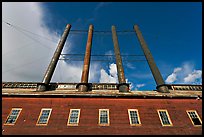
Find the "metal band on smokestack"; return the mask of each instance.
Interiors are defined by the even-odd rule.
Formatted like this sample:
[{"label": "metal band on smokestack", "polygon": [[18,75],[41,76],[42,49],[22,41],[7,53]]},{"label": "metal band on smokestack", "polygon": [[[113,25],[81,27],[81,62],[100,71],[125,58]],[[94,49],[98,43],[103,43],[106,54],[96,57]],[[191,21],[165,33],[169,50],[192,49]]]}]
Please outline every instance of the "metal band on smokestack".
[{"label": "metal band on smokestack", "polygon": [[55,69],[59,58],[63,48],[69,32],[71,27],[70,23],[69,25],[68,23],[67,25],[62,36],[60,40],[53,56],[49,65],[43,78],[42,83],[39,84],[37,88],[37,91],[45,91],[49,89],[48,86],[49,88],[49,84]]},{"label": "metal band on smokestack", "polygon": [[127,86],[129,86],[126,82],[125,78],[124,71],[122,64],[122,59],[121,59],[119,47],[118,40],[116,32],[116,30],[115,26],[112,26],[112,37],[114,45],[115,56],[116,58],[116,62],[118,77],[119,85],[118,87],[120,92],[127,92],[129,91],[129,87]]},{"label": "metal band on smokestack", "polygon": [[154,61],[153,56],[152,56],[150,51],[142,35],[142,34],[139,29],[138,25],[134,25],[134,29],[138,38],[142,49],[146,58],[151,71],[156,82],[157,86],[158,87],[156,87],[159,92],[167,93],[169,92],[168,88],[165,84],[163,79],[157,66],[156,67],[156,63]]},{"label": "metal band on smokestack", "polygon": [[92,43],[93,29],[93,25],[91,25],[89,26],[88,37],[86,47],[86,53],[85,51],[84,61],[83,70],[81,78],[81,83],[78,84],[78,91],[88,91],[90,88],[90,83],[89,85],[88,80],[89,73],[90,63],[91,49]]}]

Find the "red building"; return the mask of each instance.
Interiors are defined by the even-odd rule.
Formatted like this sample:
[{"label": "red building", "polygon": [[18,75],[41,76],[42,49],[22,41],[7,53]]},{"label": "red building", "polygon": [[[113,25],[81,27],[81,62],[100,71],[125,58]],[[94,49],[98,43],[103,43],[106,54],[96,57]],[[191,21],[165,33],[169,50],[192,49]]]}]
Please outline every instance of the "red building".
[{"label": "red building", "polygon": [[35,134],[40,135],[52,134],[60,135],[64,134],[81,135],[202,135],[202,85],[168,85],[170,93],[162,93],[155,91],[132,91],[124,93],[114,89],[115,84],[94,84],[95,87],[99,86],[99,89],[86,92],[80,92],[76,89],[72,89],[74,83],[67,83],[55,84],[55,89],[50,91],[42,92],[36,92],[36,83],[3,83],[2,94],[2,135],[31,135]]},{"label": "red building", "polygon": [[93,30],[93,25],[89,26],[87,42],[83,68],[81,79],[81,83],[50,83],[54,71],[58,61],[66,39],[72,25],[68,24],[57,47],[41,83],[7,82],[2,82],[2,135],[31,135],[35,134],[48,135],[64,135],[113,135],[202,135],[202,85],[166,85],[157,67],[140,31],[138,26],[134,24],[134,29],[138,38],[145,57],[155,80],[157,86],[155,91],[129,91],[129,83],[126,83],[125,75],[122,64],[122,60],[119,49],[115,26],[112,26],[112,34],[116,61],[118,78],[119,84],[95,83],[88,83],[90,61]]}]

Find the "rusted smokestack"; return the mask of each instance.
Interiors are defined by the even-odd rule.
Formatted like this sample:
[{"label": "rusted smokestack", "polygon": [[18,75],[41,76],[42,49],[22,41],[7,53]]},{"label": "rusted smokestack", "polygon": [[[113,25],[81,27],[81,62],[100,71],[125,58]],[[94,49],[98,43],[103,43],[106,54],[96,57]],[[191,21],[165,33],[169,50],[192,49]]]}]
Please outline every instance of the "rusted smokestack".
[{"label": "rusted smokestack", "polygon": [[67,25],[62,36],[60,40],[53,56],[49,65],[43,78],[42,83],[39,84],[37,88],[37,91],[44,91],[49,90],[49,84],[55,69],[60,55],[63,48],[69,32],[71,27],[70,23],[69,25],[68,23]]},{"label": "rusted smokestack", "polygon": [[141,32],[140,31],[138,26],[136,25],[134,25],[134,29],[136,33],[140,43],[142,49],[146,58],[151,71],[156,82],[157,86],[158,87],[156,87],[159,92],[168,93],[169,93],[168,87],[165,84],[163,79],[157,66],[156,67],[156,63],[154,61],[153,56],[152,56],[150,51],[143,37]]},{"label": "rusted smokestack", "polygon": [[116,62],[118,77],[119,85],[118,87],[120,92],[127,92],[129,91],[129,87],[127,86],[129,86],[126,82],[125,78],[124,71],[122,64],[122,60],[120,54],[119,46],[117,37],[116,30],[115,26],[112,26],[112,37],[114,45],[115,56],[116,58]]},{"label": "rusted smokestack", "polygon": [[84,63],[83,70],[81,78],[81,83],[78,84],[78,91],[88,91],[90,88],[88,81],[89,71],[90,63],[91,49],[92,43],[93,29],[93,25],[91,25],[89,26],[88,37],[86,46],[86,50],[84,59]]}]

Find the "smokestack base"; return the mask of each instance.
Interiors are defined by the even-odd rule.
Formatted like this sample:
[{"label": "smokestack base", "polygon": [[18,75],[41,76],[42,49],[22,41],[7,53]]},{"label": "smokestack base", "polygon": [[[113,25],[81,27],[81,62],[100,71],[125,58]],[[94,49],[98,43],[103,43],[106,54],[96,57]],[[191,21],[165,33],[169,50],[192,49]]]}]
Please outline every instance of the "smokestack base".
[{"label": "smokestack base", "polygon": [[118,84],[119,93],[120,92],[129,92],[129,84],[125,83],[122,83]]},{"label": "smokestack base", "polygon": [[42,91],[46,91],[48,87],[48,85],[43,83],[39,83],[38,82],[36,91],[40,91],[38,92]]},{"label": "smokestack base", "polygon": [[79,83],[78,85],[77,83],[76,90],[77,88],[79,92],[86,92],[91,90],[92,84],[90,83]]},{"label": "smokestack base", "polygon": [[165,93],[170,93],[169,89],[168,88],[165,84],[161,84],[163,85],[160,85],[156,87],[158,92]]}]

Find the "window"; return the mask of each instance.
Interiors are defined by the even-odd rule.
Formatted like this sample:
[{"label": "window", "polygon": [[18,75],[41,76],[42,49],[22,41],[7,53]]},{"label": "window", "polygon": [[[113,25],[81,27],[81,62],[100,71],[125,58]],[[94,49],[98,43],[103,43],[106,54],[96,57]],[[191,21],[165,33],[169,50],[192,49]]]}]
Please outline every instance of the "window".
[{"label": "window", "polygon": [[112,86],[111,85],[107,85],[107,89],[110,90],[112,89]]},{"label": "window", "polygon": [[160,120],[162,124],[162,126],[172,126],[172,122],[171,121],[168,113],[166,109],[160,109],[162,110],[157,110]]},{"label": "window", "polygon": [[23,108],[12,108],[11,112],[10,112],[4,125],[14,125],[16,122],[19,116],[22,109]]},{"label": "window", "polygon": [[141,125],[141,124],[138,111],[137,109],[128,109],[129,119],[131,127],[132,126],[136,126]]},{"label": "window", "polygon": [[41,109],[40,116],[39,114],[38,120],[36,125],[47,125],[51,114],[52,109],[48,108],[43,108],[45,109]]},{"label": "window", "polygon": [[80,109],[70,109],[70,112],[67,125],[74,126],[78,126],[80,113]]},{"label": "window", "polygon": [[99,125],[102,126],[109,126],[110,122],[109,121],[109,109],[99,109]]},{"label": "window", "polygon": [[190,119],[194,126],[201,126],[202,124],[202,122],[200,118],[195,110],[188,110],[186,111]]},{"label": "window", "polygon": [[103,85],[99,85],[99,89],[103,89]]}]

